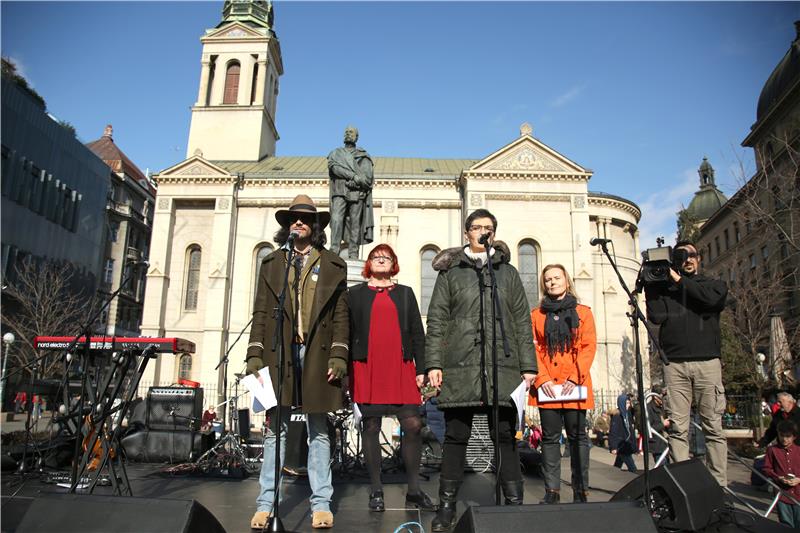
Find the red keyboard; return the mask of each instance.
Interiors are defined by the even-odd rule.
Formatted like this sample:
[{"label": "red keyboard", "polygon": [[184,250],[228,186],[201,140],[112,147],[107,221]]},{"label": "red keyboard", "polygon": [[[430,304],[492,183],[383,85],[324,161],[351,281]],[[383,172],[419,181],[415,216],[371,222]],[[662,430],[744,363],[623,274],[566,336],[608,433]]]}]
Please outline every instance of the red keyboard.
[{"label": "red keyboard", "polygon": [[[109,337],[93,336],[89,338],[91,350],[104,351],[119,351],[133,349],[144,349],[151,345],[155,345],[157,353],[195,353],[195,346],[193,342],[180,338],[120,337]],[[52,350],[62,350],[67,348],[73,340],[73,337],[52,336],[37,336],[34,340],[35,349]],[[85,337],[81,337],[75,350],[80,349],[85,345]]]}]

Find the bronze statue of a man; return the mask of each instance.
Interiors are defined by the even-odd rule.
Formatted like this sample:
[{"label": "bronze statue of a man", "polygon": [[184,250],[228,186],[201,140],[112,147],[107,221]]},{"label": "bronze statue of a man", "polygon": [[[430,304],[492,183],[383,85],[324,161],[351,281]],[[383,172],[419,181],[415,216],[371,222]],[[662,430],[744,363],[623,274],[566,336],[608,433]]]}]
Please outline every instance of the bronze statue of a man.
[{"label": "bronze statue of a man", "polygon": [[374,181],[372,160],[365,149],[355,146],[358,139],[358,130],[352,126],[347,126],[344,133],[344,146],[334,149],[328,156],[331,226],[331,251],[338,254],[343,240],[347,243],[348,259],[358,259],[360,245],[371,243],[373,239],[374,218],[373,211],[372,189]]}]

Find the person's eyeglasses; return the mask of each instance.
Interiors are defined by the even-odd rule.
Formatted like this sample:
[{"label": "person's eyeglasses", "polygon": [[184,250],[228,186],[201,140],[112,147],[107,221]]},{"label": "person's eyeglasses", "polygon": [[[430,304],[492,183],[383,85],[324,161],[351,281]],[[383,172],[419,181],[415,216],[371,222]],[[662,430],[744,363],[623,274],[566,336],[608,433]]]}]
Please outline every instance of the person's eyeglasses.
[{"label": "person's eyeglasses", "polygon": [[490,233],[494,232],[494,227],[490,225],[489,226],[475,225],[471,225],[469,229],[470,231],[475,232],[479,231],[483,229]]},{"label": "person's eyeglasses", "polygon": [[686,254],[686,258],[696,258],[700,255],[696,252],[687,252]]},{"label": "person's eyeglasses", "polygon": [[371,258],[371,261],[375,261],[376,262],[382,260],[388,262],[393,262],[393,260],[391,257],[383,256],[375,256]]},{"label": "person's eyeglasses", "polygon": [[315,220],[315,216],[313,215],[299,215],[294,217],[293,216],[293,220],[292,224],[296,224],[297,221],[299,221],[306,225],[310,227],[313,223]]}]

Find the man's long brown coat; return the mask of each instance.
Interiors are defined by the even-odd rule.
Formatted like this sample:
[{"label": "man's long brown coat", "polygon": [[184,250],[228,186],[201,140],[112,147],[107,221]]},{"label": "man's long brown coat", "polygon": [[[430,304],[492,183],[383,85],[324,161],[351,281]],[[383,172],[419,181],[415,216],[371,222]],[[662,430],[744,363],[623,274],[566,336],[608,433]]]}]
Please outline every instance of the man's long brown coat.
[{"label": "man's long brown coat", "polygon": [[[346,293],[346,263],[335,254],[323,249],[320,253],[318,278],[308,331],[302,385],[303,413],[322,413],[335,411],[342,407],[341,382],[328,383],[327,378],[329,358],[336,357],[348,361],[349,321]],[[268,366],[276,395],[278,390],[278,363],[277,350],[273,350],[273,337],[276,327],[274,312],[283,283],[286,251],[278,249],[263,260],[257,287],[247,359],[260,358],[264,366]],[[283,339],[285,364],[283,378],[282,405],[288,406],[292,404],[294,378],[291,352],[292,328],[292,298],[287,294],[284,316]],[[259,347],[255,343],[262,343],[263,349]]]}]

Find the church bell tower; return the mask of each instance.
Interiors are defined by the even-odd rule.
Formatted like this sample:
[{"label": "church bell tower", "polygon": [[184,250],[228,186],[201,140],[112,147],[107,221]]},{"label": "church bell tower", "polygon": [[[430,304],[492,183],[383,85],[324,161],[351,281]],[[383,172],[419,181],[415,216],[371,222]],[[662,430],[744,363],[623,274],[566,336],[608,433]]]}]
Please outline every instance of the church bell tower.
[{"label": "church bell tower", "polygon": [[201,39],[202,45],[201,74],[197,101],[193,106],[186,158],[192,157],[199,150],[206,160],[257,161],[275,154],[275,145],[279,137],[275,124],[279,77],[284,73],[279,42],[273,30],[274,19],[272,2],[261,0],[226,0],[223,7],[222,20],[215,28],[209,29]]}]

